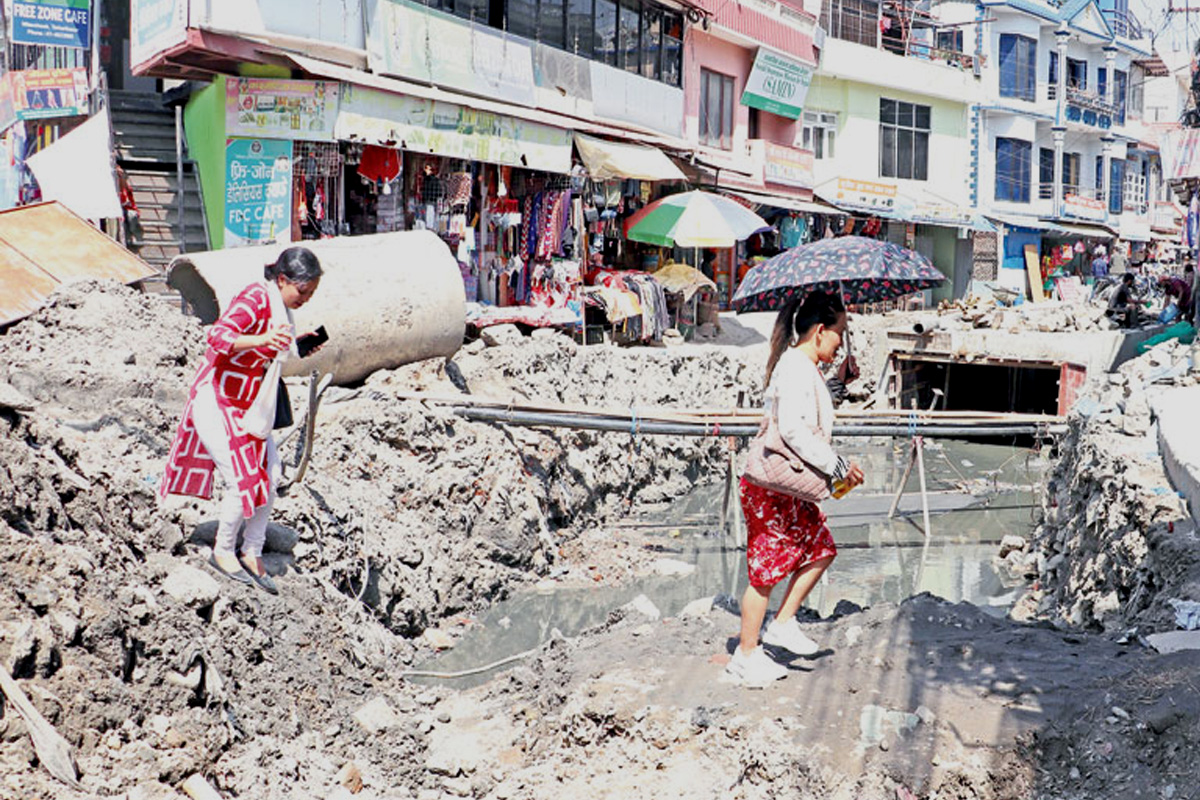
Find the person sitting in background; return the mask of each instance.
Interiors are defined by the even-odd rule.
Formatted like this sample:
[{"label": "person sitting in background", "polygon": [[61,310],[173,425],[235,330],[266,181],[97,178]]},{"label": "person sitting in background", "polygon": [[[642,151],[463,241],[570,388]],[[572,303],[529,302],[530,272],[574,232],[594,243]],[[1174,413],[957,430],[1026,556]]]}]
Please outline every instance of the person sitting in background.
[{"label": "person sitting in background", "polygon": [[1124,327],[1129,328],[1136,327],[1139,323],[1139,309],[1138,302],[1133,289],[1135,277],[1132,273],[1126,272],[1121,277],[1121,282],[1111,296],[1105,313]]},{"label": "person sitting in background", "polygon": [[[1184,278],[1173,276],[1162,276],[1159,280],[1159,284],[1163,287],[1166,297],[1175,299],[1179,310],[1179,319],[1190,319],[1192,306],[1192,275],[1185,271]],[[1188,265],[1186,269],[1192,266]]]}]

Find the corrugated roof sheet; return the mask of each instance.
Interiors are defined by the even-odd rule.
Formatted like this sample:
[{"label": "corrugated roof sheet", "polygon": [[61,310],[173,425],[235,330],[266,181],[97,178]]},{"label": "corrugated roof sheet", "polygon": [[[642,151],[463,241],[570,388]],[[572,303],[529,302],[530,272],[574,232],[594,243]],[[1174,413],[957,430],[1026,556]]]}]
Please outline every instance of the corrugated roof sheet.
[{"label": "corrugated roof sheet", "polygon": [[154,276],[155,270],[135,255],[57,202],[51,202],[0,211],[0,325],[10,324],[35,312],[50,293],[61,283],[88,278],[113,279],[128,284]]}]

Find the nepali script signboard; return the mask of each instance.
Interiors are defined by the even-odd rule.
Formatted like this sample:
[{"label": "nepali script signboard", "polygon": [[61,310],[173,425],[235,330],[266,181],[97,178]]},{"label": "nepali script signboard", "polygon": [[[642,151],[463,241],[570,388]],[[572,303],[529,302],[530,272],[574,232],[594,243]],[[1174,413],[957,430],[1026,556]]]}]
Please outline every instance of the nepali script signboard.
[{"label": "nepali script signboard", "polygon": [[12,26],[12,42],[16,44],[45,45],[85,49],[90,47],[91,15],[90,0],[12,0],[11,10]]},{"label": "nepali script signboard", "polygon": [[226,144],[225,246],[229,247],[291,241],[292,167],[292,141],[229,138]]},{"label": "nepali script signboard", "polygon": [[765,48],[759,48],[752,70],[747,80],[741,101],[745,105],[792,119],[799,119],[802,115],[805,101],[814,70],[797,61]]},{"label": "nepali script signboard", "polygon": [[226,83],[226,134],[232,136],[259,137],[296,140],[331,141],[338,110],[339,84],[335,82],[254,78],[229,78]]}]

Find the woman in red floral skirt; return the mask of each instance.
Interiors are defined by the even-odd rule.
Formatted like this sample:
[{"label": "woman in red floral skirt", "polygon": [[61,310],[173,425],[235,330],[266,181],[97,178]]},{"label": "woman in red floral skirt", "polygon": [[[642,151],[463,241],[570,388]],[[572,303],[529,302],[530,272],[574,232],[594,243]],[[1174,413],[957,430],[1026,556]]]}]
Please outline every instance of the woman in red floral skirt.
[{"label": "woman in red floral skirt", "polygon": [[[763,634],[762,642],[801,655],[813,655],[819,646],[800,631],[795,614],[836,555],[836,548],[824,515],[816,504],[751,484],[743,477],[739,488],[748,531],[747,556],[750,585],[742,598],[740,642],[726,670],[731,677],[748,686],[761,686],[785,676],[788,669],[771,658],[758,642],[773,586],[789,577],[786,594],[776,617]],[[767,365],[764,413],[777,413],[780,436],[807,464],[830,478],[856,487],[864,479],[861,468],[836,454],[831,446],[833,404],[818,365],[832,362],[841,346],[847,325],[847,315],[840,296],[815,291],[784,306],[776,320]]]}]

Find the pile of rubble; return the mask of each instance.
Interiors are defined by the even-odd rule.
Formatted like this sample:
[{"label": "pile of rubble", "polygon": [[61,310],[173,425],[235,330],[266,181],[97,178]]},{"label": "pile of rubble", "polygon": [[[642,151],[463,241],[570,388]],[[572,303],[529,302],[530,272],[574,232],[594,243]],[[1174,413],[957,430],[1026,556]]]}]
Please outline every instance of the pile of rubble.
[{"label": "pile of rubble", "polygon": [[1122,365],[1119,371],[1089,381],[1072,410],[1068,434],[1059,445],[1060,459],[1050,473],[1032,554],[1010,546],[1003,555],[1009,568],[1036,578],[1034,589],[1013,613],[1019,617],[1051,616],[1074,626],[1088,626],[1113,631],[1139,626],[1143,632],[1174,628],[1174,611],[1168,600],[1191,595],[1200,587],[1200,559],[1194,554],[1193,525],[1186,506],[1166,475],[1152,418],[1150,396],[1166,387],[1195,385],[1200,377],[1200,363],[1193,365],[1192,348],[1171,340]]},{"label": "pile of rubble", "polygon": [[640,500],[660,500],[725,471],[725,441],[524,430],[470,422],[411,398],[415,391],[492,393],[591,404],[733,404],[738,390],[756,384],[735,358],[696,358],[665,350],[649,358],[613,348],[580,348],[562,336],[491,347],[475,345],[452,362],[429,362],[375,375],[357,390],[332,392],[320,415],[308,478],[277,504],[266,557],[284,589],[279,599],[217,579],[204,566],[205,521],[214,517],[215,504],[188,499],[156,500],[158,477],[204,343],[201,326],[158,301],[115,284],[91,282],[62,288],[39,313],[0,336],[0,554],[6,578],[0,593],[0,660],[25,686],[35,706],[77,749],[83,789],[73,794],[30,766],[38,762],[19,716],[0,718],[0,795],[56,798],[128,792],[131,799],[175,796],[169,786],[198,771],[242,796],[328,796],[341,769],[353,761],[374,797],[408,797],[425,779],[408,768],[428,731],[421,709],[438,697],[403,682],[403,671],[426,644],[417,636],[465,611],[478,610],[553,569],[574,531],[624,511]]},{"label": "pile of rubble", "polygon": [[1087,332],[1113,330],[1119,326],[1106,315],[1104,305],[1097,303],[1066,303],[1061,301],[1027,302],[1017,306],[1001,306],[992,299],[971,296],[966,299],[939,304],[938,321],[941,328],[946,330],[984,328],[1006,331],[1011,333],[1044,332]]}]

